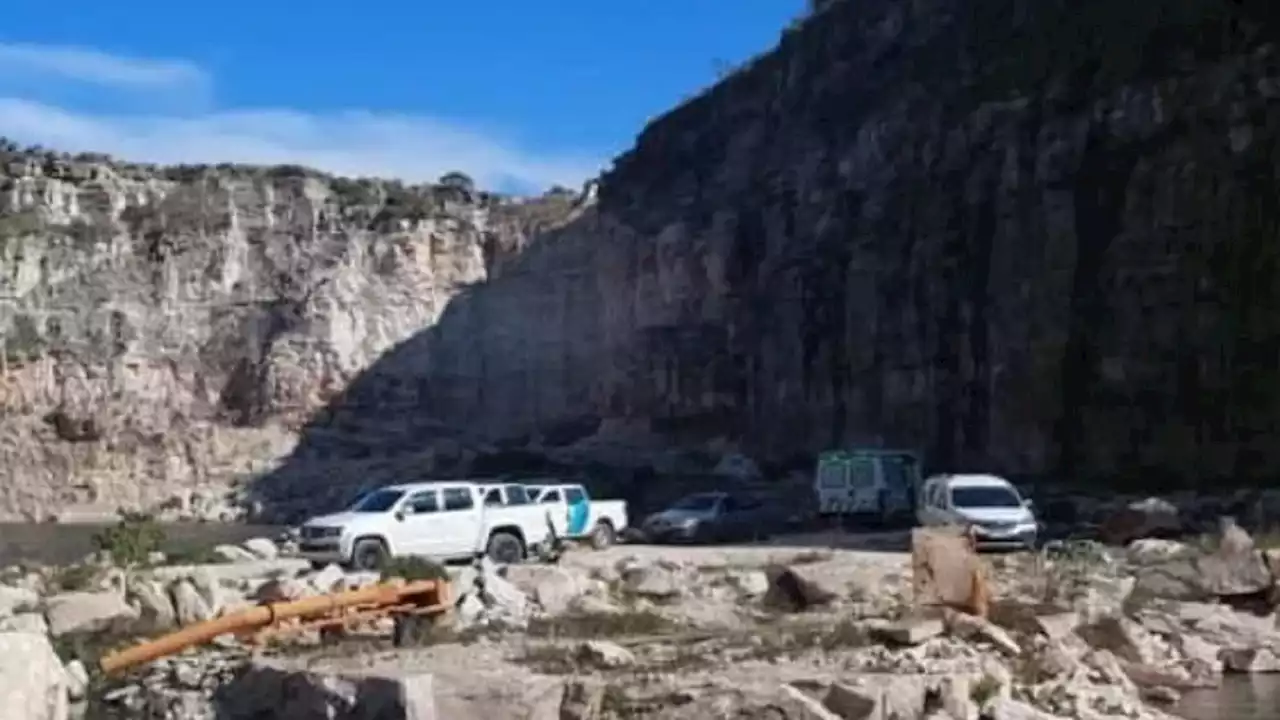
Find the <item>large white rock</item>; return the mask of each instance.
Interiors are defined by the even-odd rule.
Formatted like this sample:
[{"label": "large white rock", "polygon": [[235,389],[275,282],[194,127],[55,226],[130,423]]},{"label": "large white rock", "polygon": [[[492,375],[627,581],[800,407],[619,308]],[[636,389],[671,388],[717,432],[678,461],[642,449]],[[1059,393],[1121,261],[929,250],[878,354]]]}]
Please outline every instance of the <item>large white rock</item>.
[{"label": "large white rock", "polygon": [[238,546],[224,544],[213,547],[213,553],[230,563],[247,562],[252,562],[260,558],[247,548]]},{"label": "large white rock", "polygon": [[494,571],[491,566],[485,566],[481,574],[482,589],[478,596],[484,604],[490,617],[515,626],[521,626],[529,620],[529,599],[521,590]]},{"label": "large white rock", "polygon": [[342,586],[346,578],[346,572],[336,564],[329,564],[323,568],[305,577],[305,581],[310,587],[313,594],[328,594],[343,589]]},{"label": "large white rock", "polygon": [[170,594],[178,623],[185,625],[210,619],[214,614],[206,599],[189,580],[180,580],[170,588]]},{"label": "large white rock", "polygon": [[571,609],[575,602],[592,589],[592,583],[584,572],[564,567],[533,564],[507,566],[503,573],[503,577],[521,591],[533,599],[546,613],[554,615],[564,613]]},{"label": "large white rock", "polygon": [[168,630],[177,624],[177,618],[172,599],[160,582],[147,578],[139,578],[131,581],[128,596],[139,610],[143,627],[150,632]]},{"label": "large white rock", "polygon": [[279,553],[279,549],[275,542],[267,538],[261,537],[256,537],[245,541],[242,545],[244,549],[253,555],[264,560],[272,560],[278,557]]},{"label": "large white rock", "polygon": [[69,710],[66,672],[46,636],[23,632],[0,632],[0,716],[14,720],[66,720]]},{"label": "large white rock", "polygon": [[71,592],[53,596],[47,600],[46,617],[52,635],[57,636],[73,632],[88,632],[100,630],[110,627],[115,623],[135,620],[138,616],[137,612],[126,603],[123,595],[115,592]]},{"label": "large white rock", "polygon": [[78,702],[85,699],[90,685],[90,678],[87,669],[81,660],[75,659],[67,663],[64,667],[68,699]]},{"label": "large white rock", "polygon": [[35,612],[22,612],[8,617],[0,618],[0,632],[16,632],[36,634],[43,636],[49,634],[49,627],[43,614]]},{"label": "large white rock", "polygon": [[39,595],[33,590],[28,588],[5,585],[0,585],[0,617],[8,616],[27,608],[36,606],[39,601]]}]

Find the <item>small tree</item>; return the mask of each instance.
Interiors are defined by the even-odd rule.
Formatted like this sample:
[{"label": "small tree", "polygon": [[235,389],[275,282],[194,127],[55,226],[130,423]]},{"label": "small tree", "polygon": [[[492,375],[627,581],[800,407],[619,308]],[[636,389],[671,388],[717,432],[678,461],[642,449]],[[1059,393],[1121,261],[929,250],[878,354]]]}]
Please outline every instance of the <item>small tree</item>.
[{"label": "small tree", "polygon": [[384,565],[381,576],[384,581],[395,578],[403,579],[407,581],[428,580],[449,580],[450,576],[446,567],[431,559],[418,556],[399,556],[391,559]]},{"label": "small tree", "polygon": [[150,515],[125,511],[120,513],[121,519],[115,526],[105,529],[94,536],[93,540],[98,550],[109,555],[114,563],[121,566],[132,566],[141,565],[147,562],[151,553],[159,551],[166,538],[163,528]]}]

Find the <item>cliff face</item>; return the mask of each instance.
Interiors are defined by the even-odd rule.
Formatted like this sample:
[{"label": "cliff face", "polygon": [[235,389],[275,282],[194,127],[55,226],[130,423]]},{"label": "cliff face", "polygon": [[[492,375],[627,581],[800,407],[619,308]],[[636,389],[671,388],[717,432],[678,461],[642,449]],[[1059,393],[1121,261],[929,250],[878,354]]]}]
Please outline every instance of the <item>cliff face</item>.
[{"label": "cliff face", "polygon": [[[9,231],[3,253],[9,299],[1,320],[10,347],[3,409],[0,508],[17,509],[73,498],[140,501],[284,462],[261,486],[270,499],[314,497],[320,485],[378,482],[414,470],[464,467],[466,451],[441,449],[442,427],[492,440],[515,437],[544,449],[598,429],[597,439],[646,433],[648,443],[701,446],[725,438],[757,457],[781,459],[837,444],[877,442],[925,449],[933,466],[1033,474],[1202,480],[1273,477],[1279,468],[1280,385],[1274,372],[1280,346],[1280,184],[1280,62],[1261,6],[1182,0],[1123,7],[1095,0],[1066,4],[1010,0],[969,3],[836,0],[784,35],[777,49],[649,126],[601,180],[595,205],[562,196],[519,205],[451,192],[215,169],[191,178],[160,179],[92,163],[58,170],[11,162],[3,198],[7,223],[37,209],[35,230]],[[295,448],[297,420],[310,418]]]},{"label": "cliff face", "polygon": [[596,214],[534,244],[514,272],[456,300],[433,333],[432,372],[449,386],[433,407],[498,437],[547,430],[570,418],[631,418],[672,440],[736,439],[753,454],[777,458],[843,443],[877,442],[923,448],[934,467],[1171,481],[1269,477],[1279,471],[1280,386],[1274,373],[1280,341],[1280,235],[1280,60],[1259,6],[1166,1],[1125,9],[1112,3],[892,2],[835,2],[784,36],[778,48],[699,97],[652,123],[602,180]]},{"label": "cliff face", "polygon": [[520,204],[475,193],[464,186],[416,187],[328,178],[296,168],[158,168],[9,150],[0,161],[0,299],[0,512],[38,517],[83,505],[103,509],[165,505],[205,516],[228,508],[221,498],[229,487],[267,469],[292,449],[298,428],[382,352],[433,323],[457,289],[481,280],[540,225],[567,213],[572,199],[560,196]]}]

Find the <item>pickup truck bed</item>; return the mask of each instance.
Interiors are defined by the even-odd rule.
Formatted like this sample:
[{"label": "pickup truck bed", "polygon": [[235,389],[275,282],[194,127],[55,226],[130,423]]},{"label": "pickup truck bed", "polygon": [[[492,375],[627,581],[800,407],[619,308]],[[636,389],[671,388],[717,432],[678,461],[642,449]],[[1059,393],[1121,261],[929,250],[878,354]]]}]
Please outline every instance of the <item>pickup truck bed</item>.
[{"label": "pickup truck bed", "polygon": [[557,536],[574,539],[588,539],[594,547],[601,548],[611,545],[628,526],[628,510],[625,501],[592,499],[585,488],[579,484],[555,484],[530,487],[536,503],[541,507],[551,509],[551,520]]}]

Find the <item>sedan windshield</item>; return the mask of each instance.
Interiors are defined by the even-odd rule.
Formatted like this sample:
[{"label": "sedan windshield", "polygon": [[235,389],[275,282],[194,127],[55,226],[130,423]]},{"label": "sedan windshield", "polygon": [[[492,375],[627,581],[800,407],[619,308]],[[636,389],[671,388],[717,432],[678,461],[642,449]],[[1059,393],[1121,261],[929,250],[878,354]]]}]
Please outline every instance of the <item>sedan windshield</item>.
[{"label": "sedan windshield", "polygon": [[958,487],[952,488],[952,505],[957,508],[1013,508],[1021,506],[1022,502],[1016,493],[1007,488],[995,486],[975,487]]},{"label": "sedan windshield", "polygon": [[719,496],[711,495],[692,495],[684,498],[675,503],[671,508],[677,510],[704,511],[713,509]]},{"label": "sedan windshield", "polygon": [[378,490],[364,496],[351,507],[351,512],[374,513],[386,512],[391,509],[404,494],[401,490]]}]

